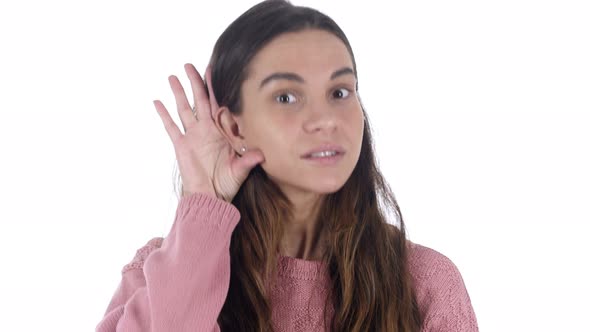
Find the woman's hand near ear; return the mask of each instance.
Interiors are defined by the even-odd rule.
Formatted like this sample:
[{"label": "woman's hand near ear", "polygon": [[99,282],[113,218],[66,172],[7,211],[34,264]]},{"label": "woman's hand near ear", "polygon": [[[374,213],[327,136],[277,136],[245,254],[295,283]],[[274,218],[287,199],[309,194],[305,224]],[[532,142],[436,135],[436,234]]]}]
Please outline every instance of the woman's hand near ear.
[{"label": "woman's hand near ear", "polygon": [[191,83],[196,111],[194,115],[183,88],[177,77],[173,75],[169,76],[169,81],[176,100],[177,108],[185,133],[183,134],[170,116],[165,106],[158,100],[154,100],[154,104],[172,141],[178,163],[183,185],[182,197],[198,192],[213,195],[230,203],[252,168],[265,160],[261,150],[254,150],[243,153],[240,157],[216,125],[213,118],[219,107],[212,88],[210,66],[206,71],[206,79],[210,98],[207,97],[204,83],[200,75],[192,64],[185,64],[185,69]]}]

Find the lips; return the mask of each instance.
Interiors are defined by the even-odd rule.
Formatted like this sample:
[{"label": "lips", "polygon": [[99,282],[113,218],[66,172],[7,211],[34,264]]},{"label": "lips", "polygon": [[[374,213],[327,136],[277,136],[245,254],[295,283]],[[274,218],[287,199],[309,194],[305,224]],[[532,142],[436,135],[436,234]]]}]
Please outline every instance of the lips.
[{"label": "lips", "polygon": [[332,151],[336,152],[336,156],[346,153],[343,147],[339,145],[330,143],[326,143],[318,146],[308,151],[301,156],[301,158],[311,158],[311,154],[327,151]]}]

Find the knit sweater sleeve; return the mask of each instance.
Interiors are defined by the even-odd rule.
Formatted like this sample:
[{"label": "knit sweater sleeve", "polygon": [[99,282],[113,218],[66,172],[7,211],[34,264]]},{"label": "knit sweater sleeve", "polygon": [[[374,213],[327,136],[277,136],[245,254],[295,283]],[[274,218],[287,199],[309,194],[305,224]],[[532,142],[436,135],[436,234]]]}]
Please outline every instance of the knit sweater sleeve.
[{"label": "knit sweater sleeve", "polygon": [[417,300],[423,319],[423,325],[422,332],[479,332],[476,316],[472,306],[471,301],[462,277],[457,267],[449,258],[434,250],[412,242],[409,257],[409,268],[413,277]]},{"label": "knit sweater sleeve", "polygon": [[229,247],[231,235],[239,220],[239,211],[231,204],[206,194],[196,193],[181,198],[177,208],[176,215],[172,228],[166,238],[154,238],[136,252],[134,259],[122,268],[122,279],[112,298],[102,319],[96,327],[96,332],[110,332],[123,331],[127,332],[194,331],[219,331],[217,319],[227,295],[229,287],[230,273]]}]

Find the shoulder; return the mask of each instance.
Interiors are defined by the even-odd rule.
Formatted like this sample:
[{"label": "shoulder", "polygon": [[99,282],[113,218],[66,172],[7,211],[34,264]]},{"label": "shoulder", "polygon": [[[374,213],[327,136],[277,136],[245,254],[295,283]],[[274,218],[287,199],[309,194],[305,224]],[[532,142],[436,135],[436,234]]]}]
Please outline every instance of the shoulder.
[{"label": "shoulder", "polygon": [[459,270],[455,264],[448,257],[437,251],[428,247],[408,241],[408,268],[414,283],[414,287],[418,297],[418,301],[421,307],[424,306],[428,307],[434,301],[440,299],[441,294],[446,297],[453,296],[462,296],[466,295],[465,285]]},{"label": "shoulder", "polygon": [[412,242],[408,240],[408,264],[413,277],[422,281],[432,280],[433,277],[451,278],[452,279],[461,278],[458,268],[448,257],[437,251],[428,247]]},{"label": "shoulder", "polygon": [[130,270],[137,269],[143,269],[143,264],[145,260],[152,251],[161,247],[164,238],[160,237],[155,237],[150,240],[144,245],[136,251],[135,255],[131,261],[123,267],[121,272],[124,273]]},{"label": "shoulder", "polygon": [[408,241],[408,265],[410,273],[413,279],[417,302],[424,319],[424,331],[478,331],[477,323],[469,295],[460,272],[456,265],[448,257],[437,251],[428,247]]}]

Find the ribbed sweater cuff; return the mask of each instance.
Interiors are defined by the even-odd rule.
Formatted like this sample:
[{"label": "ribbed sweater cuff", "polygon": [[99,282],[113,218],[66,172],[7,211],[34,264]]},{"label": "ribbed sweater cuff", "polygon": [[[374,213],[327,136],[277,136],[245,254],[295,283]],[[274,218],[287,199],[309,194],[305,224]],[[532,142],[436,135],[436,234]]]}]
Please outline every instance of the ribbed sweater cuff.
[{"label": "ribbed sweater cuff", "polygon": [[182,197],[178,204],[176,220],[204,221],[217,228],[224,233],[231,233],[237,224],[240,218],[239,210],[232,204],[211,195],[202,193],[195,193]]}]

